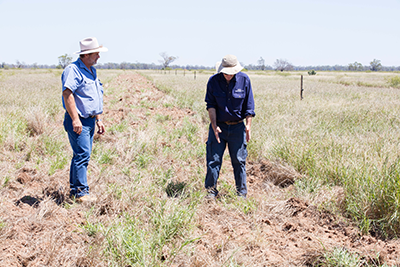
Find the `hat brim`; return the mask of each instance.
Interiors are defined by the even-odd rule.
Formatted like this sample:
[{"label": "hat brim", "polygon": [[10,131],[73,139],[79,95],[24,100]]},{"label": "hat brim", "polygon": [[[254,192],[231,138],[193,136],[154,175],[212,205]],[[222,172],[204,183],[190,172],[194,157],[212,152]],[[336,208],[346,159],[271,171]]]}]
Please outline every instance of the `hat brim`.
[{"label": "hat brim", "polygon": [[84,51],[78,51],[73,54],[76,54],[78,55],[87,54],[99,52],[107,52],[108,50],[107,48],[103,47],[99,47],[97,48]]},{"label": "hat brim", "polygon": [[239,62],[236,66],[232,67],[224,67],[222,66],[222,62],[217,62],[216,65],[216,69],[219,74],[221,72],[229,75],[233,75],[239,73],[243,68]]}]

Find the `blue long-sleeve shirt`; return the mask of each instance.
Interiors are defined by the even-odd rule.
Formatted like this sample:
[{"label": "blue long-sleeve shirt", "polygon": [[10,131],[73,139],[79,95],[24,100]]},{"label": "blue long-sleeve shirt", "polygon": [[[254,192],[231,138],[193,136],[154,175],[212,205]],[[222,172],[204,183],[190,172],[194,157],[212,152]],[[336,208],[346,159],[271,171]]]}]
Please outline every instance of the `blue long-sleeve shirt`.
[{"label": "blue long-sleeve shirt", "polygon": [[245,119],[248,116],[255,116],[255,108],[254,101],[250,79],[245,73],[239,72],[232,79],[229,84],[227,82],[222,73],[214,74],[209,80],[207,84],[207,90],[205,100],[207,109],[212,108],[216,108],[217,122],[232,121],[237,121]]}]

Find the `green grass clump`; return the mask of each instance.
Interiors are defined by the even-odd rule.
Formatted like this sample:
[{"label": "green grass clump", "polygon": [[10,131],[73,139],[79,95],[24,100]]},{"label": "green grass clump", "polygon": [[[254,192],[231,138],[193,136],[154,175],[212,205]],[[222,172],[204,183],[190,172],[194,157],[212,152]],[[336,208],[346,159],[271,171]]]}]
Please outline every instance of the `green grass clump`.
[{"label": "green grass clump", "polygon": [[400,76],[395,76],[388,79],[388,84],[390,87],[399,88],[400,88]]},{"label": "green grass clump", "polygon": [[118,156],[115,149],[111,148],[103,148],[99,146],[94,146],[92,156],[94,160],[95,160],[100,164],[109,164],[107,165],[113,164],[116,159]]},{"label": "green grass clump", "polygon": [[174,256],[188,245],[195,241],[195,239],[186,239],[185,232],[193,220],[194,210],[183,205],[172,205],[165,200],[159,200],[155,198],[151,198],[146,201],[146,206],[142,207],[142,211],[133,216],[127,214],[118,222],[109,227],[104,234],[108,245],[105,249],[105,253],[111,260],[111,266],[160,266],[164,264],[173,263]]},{"label": "green grass clump", "polygon": [[325,253],[323,257],[323,266],[332,267],[340,266],[347,267],[354,267],[361,266],[359,265],[364,263],[363,262],[357,254],[353,254],[342,248],[335,248],[333,251]]},{"label": "green grass clump", "polygon": [[28,135],[27,127],[27,123],[22,117],[22,116],[16,113],[12,113],[7,116],[3,117],[0,122],[0,144],[7,144],[11,148],[17,150],[22,150],[25,145],[25,141]]},{"label": "green grass clump", "polygon": [[65,153],[57,153],[55,157],[52,158],[50,162],[49,175],[53,175],[56,171],[56,170],[60,170],[67,166],[69,162],[69,159]]},{"label": "green grass clump", "polygon": [[182,126],[178,128],[175,128],[171,136],[170,137],[170,142],[172,142],[175,140],[179,140],[180,138],[184,138],[191,143],[195,142],[197,143],[198,142],[197,137],[198,129],[197,125],[193,124],[189,121],[187,117],[183,119],[183,121]]},{"label": "green grass clump", "polygon": [[5,228],[7,227],[7,223],[2,220],[0,220],[0,232]]},{"label": "green grass clump", "polygon": [[3,178],[3,183],[2,187],[6,187],[9,183],[11,179],[11,177],[10,176],[6,176],[4,177]]},{"label": "green grass clump", "polygon": [[112,124],[107,130],[114,134],[116,133],[120,133],[125,132],[128,128],[128,124],[126,120],[122,120],[120,123],[116,124]]},{"label": "green grass clump", "polygon": [[319,258],[318,263],[312,266],[318,266],[335,267],[339,266],[346,267],[371,266],[376,267],[376,266],[385,267],[389,267],[387,264],[383,263],[379,260],[379,254],[374,258],[365,258],[361,256],[356,253],[353,253],[345,248],[337,247],[330,251],[326,252]]}]

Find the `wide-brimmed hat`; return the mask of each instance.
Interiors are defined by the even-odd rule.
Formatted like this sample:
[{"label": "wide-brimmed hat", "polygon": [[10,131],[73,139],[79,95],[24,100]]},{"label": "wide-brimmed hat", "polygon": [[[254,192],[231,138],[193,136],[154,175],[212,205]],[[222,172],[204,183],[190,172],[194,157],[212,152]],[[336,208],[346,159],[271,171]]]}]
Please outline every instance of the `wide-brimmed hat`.
[{"label": "wide-brimmed hat", "polygon": [[238,61],[236,56],[232,55],[226,55],[222,60],[222,61],[217,63],[216,65],[216,69],[219,74],[221,72],[229,75],[233,75],[241,71],[243,68]]},{"label": "wide-brimmed hat", "polygon": [[108,49],[104,47],[99,45],[97,39],[94,37],[89,37],[80,41],[80,48],[81,50],[74,53],[79,55],[82,54],[86,54],[98,52],[107,52],[108,50]]}]

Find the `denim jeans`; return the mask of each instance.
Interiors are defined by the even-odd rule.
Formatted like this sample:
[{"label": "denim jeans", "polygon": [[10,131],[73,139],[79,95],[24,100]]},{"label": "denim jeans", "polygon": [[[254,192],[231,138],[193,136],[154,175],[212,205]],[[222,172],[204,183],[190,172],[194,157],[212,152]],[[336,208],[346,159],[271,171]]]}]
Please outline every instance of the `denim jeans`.
[{"label": "denim jeans", "polygon": [[247,148],[245,126],[243,122],[235,125],[228,125],[224,123],[217,123],[222,132],[219,135],[220,139],[220,143],[217,142],[214,132],[211,126],[209,128],[209,134],[207,144],[207,172],[205,182],[205,188],[216,195],[218,194],[217,183],[223,159],[223,155],[227,144],[228,146],[228,150],[231,158],[232,168],[233,166],[237,195],[247,196],[246,175],[246,169],[245,165],[247,156]]},{"label": "denim jeans", "polygon": [[95,118],[80,118],[82,123],[82,131],[80,135],[77,134],[73,131],[72,120],[67,112],[64,119],[64,129],[67,131],[69,140],[73,151],[73,156],[71,161],[70,170],[70,196],[81,197],[81,196],[89,194],[89,188],[87,180],[87,169],[92,149],[93,138],[95,129]]}]

